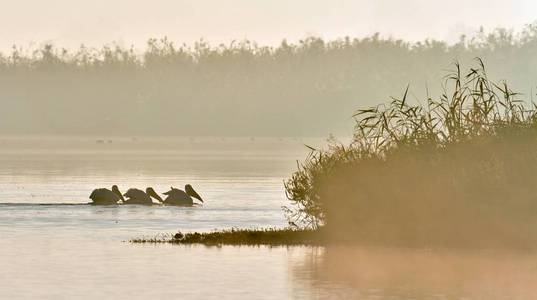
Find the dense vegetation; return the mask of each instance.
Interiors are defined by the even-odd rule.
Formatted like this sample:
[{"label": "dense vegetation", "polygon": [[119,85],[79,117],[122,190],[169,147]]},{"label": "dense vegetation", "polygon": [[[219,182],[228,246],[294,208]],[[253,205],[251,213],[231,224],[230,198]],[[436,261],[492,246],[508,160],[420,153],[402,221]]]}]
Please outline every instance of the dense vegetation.
[{"label": "dense vegetation", "polygon": [[144,52],[112,45],[97,49],[82,47],[73,51],[49,45],[36,49],[13,48],[13,52],[0,54],[0,133],[89,133],[108,134],[278,136],[325,136],[329,133],[340,134],[347,132],[353,120],[348,114],[359,106],[372,105],[397,93],[409,83],[420,88],[413,89],[418,98],[428,89],[431,94],[441,91],[438,83],[444,70],[455,60],[465,62],[479,55],[491,66],[490,75],[501,74],[509,79],[516,89],[530,93],[537,74],[537,26],[528,26],[524,31],[516,33],[501,29],[488,33],[481,32],[471,39],[462,38],[459,43],[452,45],[433,40],[415,43],[383,38],[376,35],[360,39],[345,38],[329,41],[311,37],[294,44],[283,41],[278,47],[265,47],[246,41],[216,46],[203,42],[190,46],[178,46],[166,39],[150,39]]},{"label": "dense vegetation", "polygon": [[537,190],[534,185],[537,172],[537,109],[533,103],[522,101],[519,94],[511,90],[505,82],[494,82],[488,78],[482,61],[478,60],[477,66],[464,74],[458,65],[445,79],[445,91],[437,98],[427,98],[419,104],[408,103],[408,88],[403,97],[386,104],[357,111],[354,141],[346,146],[333,141],[328,150],[315,150],[286,183],[288,196],[294,205],[288,207],[289,218],[305,227],[316,228],[323,227],[334,238],[357,241],[361,243],[386,244],[409,246],[428,246],[537,247]]}]

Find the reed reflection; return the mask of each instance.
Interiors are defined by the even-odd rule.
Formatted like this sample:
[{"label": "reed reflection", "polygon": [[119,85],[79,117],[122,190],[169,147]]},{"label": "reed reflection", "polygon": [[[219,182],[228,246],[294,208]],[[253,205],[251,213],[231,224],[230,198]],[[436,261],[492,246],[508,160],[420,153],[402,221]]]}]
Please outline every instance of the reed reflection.
[{"label": "reed reflection", "polygon": [[341,247],[319,247],[309,248],[300,259],[293,261],[290,266],[296,290],[300,288],[300,284],[310,284],[310,291],[316,298],[331,298],[343,295],[350,298],[373,299],[463,299],[537,299],[537,292],[534,288],[537,284],[537,253],[476,250],[432,250],[422,249]]}]

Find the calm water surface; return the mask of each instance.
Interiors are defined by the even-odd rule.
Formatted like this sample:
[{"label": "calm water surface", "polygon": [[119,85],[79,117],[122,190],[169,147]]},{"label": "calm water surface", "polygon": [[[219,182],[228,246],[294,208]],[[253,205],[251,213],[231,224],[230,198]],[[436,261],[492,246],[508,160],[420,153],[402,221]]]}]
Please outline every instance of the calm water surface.
[{"label": "calm water surface", "polygon": [[[182,231],[208,231],[218,228],[282,227],[287,225],[280,206],[286,205],[282,181],[295,169],[297,159],[302,159],[306,153],[305,143],[315,146],[323,144],[323,140],[186,138],[138,139],[129,138],[97,139],[70,137],[55,138],[1,137],[0,145],[0,299],[71,299],[75,298],[134,299],[372,299],[537,299],[537,255],[530,253],[511,253],[488,251],[456,251],[330,247],[218,247],[163,245],[136,245],[125,242],[134,237],[150,237]],[[180,187],[190,182],[207,201],[203,206],[190,208],[125,206],[99,207],[86,205],[91,189],[118,184],[120,188],[152,186],[162,193],[171,185]]]}]

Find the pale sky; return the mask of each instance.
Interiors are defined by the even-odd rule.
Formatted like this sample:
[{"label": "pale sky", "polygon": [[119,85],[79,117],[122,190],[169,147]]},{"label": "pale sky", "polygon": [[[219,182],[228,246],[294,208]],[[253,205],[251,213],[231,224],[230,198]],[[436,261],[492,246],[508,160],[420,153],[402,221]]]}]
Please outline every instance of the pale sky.
[{"label": "pale sky", "polygon": [[428,37],[453,41],[462,33],[470,34],[483,25],[487,30],[499,26],[518,29],[537,20],[537,0],[525,0],[500,1],[492,0],[452,0],[448,1],[426,0],[332,0],[328,1],[308,0],[113,0],[0,0],[0,50],[7,50],[14,44],[25,46],[52,42],[58,46],[77,47],[83,43],[89,46],[98,46],[115,41],[127,46],[133,44],[138,48],[143,48],[148,38],[168,36],[172,40],[179,43],[191,43],[202,38],[212,43],[229,42],[234,39],[251,39],[263,44],[277,44],[284,38],[293,41],[311,35],[332,38],[347,36],[360,37],[377,32],[390,36],[412,40],[420,40]]}]

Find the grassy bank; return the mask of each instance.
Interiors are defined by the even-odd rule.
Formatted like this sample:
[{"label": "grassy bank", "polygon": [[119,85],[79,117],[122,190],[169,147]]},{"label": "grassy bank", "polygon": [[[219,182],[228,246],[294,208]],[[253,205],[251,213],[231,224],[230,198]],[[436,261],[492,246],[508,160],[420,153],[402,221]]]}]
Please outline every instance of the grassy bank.
[{"label": "grassy bank", "polygon": [[169,236],[150,238],[139,238],[130,240],[131,243],[158,243],[181,244],[227,245],[270,245],[274,246],[283,245],[320,245],[324,243],[322,236],[322,231],[307,229],[302,230],[296,229],[280,229],[271,228],[267,229],[236,229],[217,231],[202,233],[195,232],[191,233],[177,233]]}]

